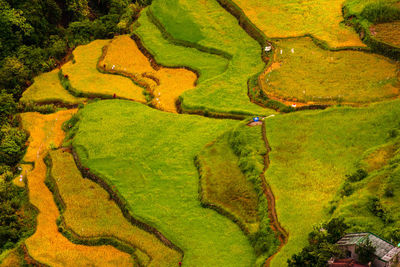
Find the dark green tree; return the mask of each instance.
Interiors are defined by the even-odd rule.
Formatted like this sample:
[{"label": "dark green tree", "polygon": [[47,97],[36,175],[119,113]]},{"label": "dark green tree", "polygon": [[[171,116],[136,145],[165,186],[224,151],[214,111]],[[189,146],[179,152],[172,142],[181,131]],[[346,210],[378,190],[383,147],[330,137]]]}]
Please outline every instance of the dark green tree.
[{"label": "dark green tree", "polygon": [[358,259],[361,263],[366,264],[373,261],[375,257],[375,253],[376,249],[372,244],[370,240],[367,238],[364,242],[357,247],[355,251],[358,255]]}]

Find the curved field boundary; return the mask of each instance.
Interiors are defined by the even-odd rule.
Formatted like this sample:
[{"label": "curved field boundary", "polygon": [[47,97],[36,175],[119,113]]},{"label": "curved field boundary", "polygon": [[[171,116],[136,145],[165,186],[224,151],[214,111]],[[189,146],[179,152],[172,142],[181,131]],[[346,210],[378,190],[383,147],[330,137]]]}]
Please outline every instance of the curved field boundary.
[{"label": "curved field boundary", "polygon": [[157,68],[153,68],[154,62],[152,59],[153,64],[148,63],[150,60],[144,55],[138,47],[137,42],[132,38],[126,35],[121,35],[113,39],[108,45],[103,48],[103,55],[98,64],[98,69],[103,72],[122,75],[131,79],[142,86],[147,88],[148,97],[147,100],[149,106],[153,106],[161,110],[169,112],[177,113],[177,107],[176,102],[180,95],[184,92],[194,88],[198,80],[198,74],[189,70],[182,68],[166,68],[159,65]]},{"label": "curved field boundary", "polygon": [[359,34],[361,38],[364,43],[371,47],[372,51],[383,55],[391,58],[398,61],[400,60],[400,47],[391,44],[378,39],[372,35],[369,27],[371,23],[364,19],[358,14],[352,14],[347,6],[343,6],[342,11],[343,15],[345,19],[348,23],[352,24],[355,29]]},{"label": "curved field boundary", "polygon": [[[202,116],[223,119],[229,119],[242,120],[251,115],[252,114],[234,114],[232,113],[228,114],[226,113],[208,112],[201,110],[193,110],[187,111],[182,109],[181,101],[179,98],[176,103],[178,113],[182,113],[200,115]],[[139,36],[134,33],[131,37],[136,43],[139,49],[142,53],[144,55],[148,58],[152,66],[156,70],[162,67],[171,68],[181,68],[186,69],[195,73],[198,76],[194,85],[197,86],[198,77],[200,76],[199,72],[189,67],[183,66],[173,66],[175,67],[168,66],[164,66],[158,63],[157,62],[154,57],[145,47]]]},{"label": "curved field boundary", "polygon": [[217,55],[225,58],[226,59],[230,60],[234,57],[233,56],[227,52],[219,49],[208,47],[195,43],[192,42],[175,39],[171,34],[169,34],[157,17],[153,14],[150,6],[147,10],[147,14],[150,20],[160,31],[165,39],[174,44],[180,46],[191,47],[196,49],[202,52]]},{"label": "curved field boundary", "polygon": [[109,246],[89,247],[80,245],[76,245],[72,243],[58,232],[56,221],[59,214],[51,193],[44,184],[46,173],[46,167],[43,161],[44,156],[52,144],[58,146],[64,137],[64,132],[61,131],[61,124],[70,117],[76,110],[66,110],[54,114],[46,115],[41,115],[37,113],[27,113],[21,114],[22,124],[31,134],[29,147],[25,156],[25,161],[35,161],[34,169],[27,174],[27,185],[29,188],[29,198],[31,202],[39,211],[37,218],[37,223],[36,232],[24,242],[30,255],[38,261],[44,262],[49,265],[59,266],[63,264],[67,265],[78,264],[84,265],[89,263],[109,265],[113,262],[123,264],[131,264],[132,260],[130,255]]},{"label": "curved field boundary", "polygon": [[[66,64],[64,66],[58,73],[62,86],[74,96],[79,97],[93,98],[110,99],[115,98],[136,101],[142,103],[146,102],[143,92],[144,88],[136,83],[132,80],[125,80],[126,78],[113,76],[107,77],[107,75],[99,71],[98,64],[100,58],[100,62],[104,56],[103,49],[110,41],[98,39],[89,43],[90,44],[78,46],[74,51],[74,59]],[[96,88],[86,88],[92,83],[102,88],[99,89],[104,92],[98,92]],[[80,57],[79,62],[75,62],[75,58],[79,56]],[[99,54],[98,58],[90,54],[97,53]],[[75,86],[72,85],[71,80],[75,80]],[[87,58],[83,57],[88,54],[91,55]],[[85,83],[89,78],[91,83]],[[78,74],[78,68],[82,69]],[[79,91],[76,86],[81,87]],[[95,51],[88,51],[89,48]],[[89,64],[89,69],[85,66]],[[81,79],[76,79],[80,75]],[[116,91],[112,90],[113,86]],[[84,77],[87,79],[82,79]],[[130,88],[123,87],[125,86]]]},{"label": "curved field boundary", "polygon": [[129,211],[128,204],[118,192],[114,186],[110,186],[106,181],[99,176],[90,171],[90,169],[83,166],[78,156],[78,155],[74,149],[72,149],[72,153],[77,167],[81,173],[83,177],[88,178],[100,185],[101,187],[109,193],[110,197],[120,208],[124,216],[128,221],[142,229],[153,234],[163,243],[168,247],[173,249],[177,251],[184,256],[183,250],[174,244],[169,240],[160,232],[155,228],[134,218]]},{"label": "curved field boundary", "polygon": [[[224,9],[230,13],[239,21],[239,25],[254,39],[260,44],[263,49],[266,46],[272,46],[272,50],[268,53],[263,50],[261,52],[261,56],[266,65],[263,71],[249,79],[248,84],[248,94],[251,101],[263,107],[270,108],[283,112],[287,112],[314,109],[324,109],[332,105],[331,104],[317,103],[288,102],[279,98],[272,97],[268,94],[262,81],[263,78],[271,67],[273,60],[270,59],[277,53],[274,43],[274,40],[288,39],[309,37],[316,45],[322,49],[334,52],[345,51],[351,50],[352,51],[359,51],[367,53],[375,53],[369,47],[339,47],[337,48],[331,47],[324,41],[317,38],[311,34],[307,34],[299,36],[280,38],[267,38],[264,33],[253,24],[240,7],[231,0],[216,0]],[[341,104],[356,106],[360,106],[359,104],[347,103],[343,103]],[[296,103],[296,107],[289,106]],[[344,10],[342,14],[346,14]]]},{"label": "curved field boundary", "polygon": [[[109,245],[114,247],[131,255],[135,260],[135,262],[141,265],[135,253],[136,249],[139,249],[128,243],[116,237],[112,236],[106,236],[84,237],[78,234],[66,224],[63,214],[67,207],[65,203],[60,194],[59,189],[54,177],[52,176],[51,171],[53,166],[52,161],[50,154],[47,154],[44,159],[44,161],[47,167],[47,171],[45,183],[46,185],[53,194],[54,200],[60,212],[60,214],[56,222],[59,230],[62,234],[72,242],[76,244],[81,244],[90,246]],[[145,253],[150,259],[152,258]]]},{"label": "curved field boundary", "polygon": [[263,174],[262,172],[260,176],[262,183],[263,189],[268,201],[268,213],[269,215],[271,228],[276,232],[278,237],[280,241],[280,245],[276,253],[267,259],[265,266],[269,266],[273,258],[288,241],[289,233],[280,225],[277,214],[275,206],[275,198],[271,188],[267,181],[266,182],[265,173],[268,168],[270,163],[269,154],[271,150],[266,134],[266,126],[264,120],[261,126],[262,128],[262,137],[264,141],[267,152],[264,158],[264,169]]},{"label": "curved field boundary", "polygon": [[[201,185],[203,177],[203,168],[201,162],[196,154],[194,161],[194,162],[199,174],[199,185],[198,190],[199,196],[199,200],[202,207],[212,209],[224,216],[228,218],[238,225],[241,230],[247,235],[251,234],[249,230],[240,218],[231,212],[230,212],[223,207],[210,202],[205,199],[203,195],[204,195],[203,190],[203,186]],[[211,143],[209,144],[211,145],[216,142],[215,141]]]},{"label": "curved field boundary", "polygon": [[[130,73],[119,70],[108,69],[108,71],[102,64],[103,61],[106,56],[108,51],[108,47],[110,44],[104,46],[102,50],[102,54],[98,61],[97,66],[98,71],[102,73],[108,74],[119,75],[130,79],[136,84],[141,87],[145,89],[148,94],[153,98],[154,96],[152,92],[154,92],[153,91],[150,85],[140,80],[134,75]],[[125,99],[118,96],[116,96],[112,98]]]},{"label": "curved field boundary", "polygon": [[23,252],[24,256],[24,260],[28,266],[43,267],[49,267],[51,266],[42,263],[38,261],[31,257],[27,248],[25,244],[21,244],[21,248]]}]

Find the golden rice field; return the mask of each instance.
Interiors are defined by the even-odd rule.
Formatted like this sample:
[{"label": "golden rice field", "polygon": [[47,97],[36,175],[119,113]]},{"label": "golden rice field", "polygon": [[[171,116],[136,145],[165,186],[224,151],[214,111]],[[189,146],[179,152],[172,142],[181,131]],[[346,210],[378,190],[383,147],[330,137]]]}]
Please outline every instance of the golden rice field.
[{"label": "golden rice field", "polygon": [[51,174],[58,188],[62,200],[66,208],[63,214],[64,219],[67,226],[80,236],[85,237],[111,236],[125,242],[138,249],[149,256],[151,261],[149,266],[176,266],[181,259],[180,253],[166,246],[158,239],[153,235],[129,223],[125,218],[119,208],[114,201],[109,201],[109,194],[97,184],[90,180],[82,178],[80,171],[76,167],[74,160],[71,154],[60,150],[50,152],[52,165]]},{"label": "golden rice field", "polygon": [[334,48],[354,46],[365,47],[358,35],[351,27],[345,26],[341,23],[344,20],[342,14],[342,4],[345,0],[323,0],[319,1],[305,0],[292,0],[288,1],[272,0],[235,0],[235,2],[244,12],[247,16],[267,37],[276,38],[302,36],[306,34],[310,34],[317,38],[326,42],[329,46]]},{"label": "golden rice field", "polygon": [[24,173],[27,176],[30,202],[40,211],[37,217],[37,228],[35,233],[25,241],[29,253],[35,260],[51,266],[123,266],[132,265],[133,261],[130,255],[120,251],[111,246],[104,246],[92,247],[73,244],[59,232],[56,224],[56,220],[59,216],[59,211],[53,199],[53,195],[45,185],[46,171],[46,166],[43,159],[48,152],[50,146],[59,146],[64,138],[64,133],[61,129],[62,123],[69,119],[77,110],[67,110],[48,115],[42,115],[38,113],[25,113],[21,114],[23,128],[30,132],[30,143],[23,161],[35,162],[35,167],[32,171]]},{"label": "golden rice field", "polygon": [[400,85],[398,75],[399,68],[396,63],[380,55],[356,51],[342,51],[334,52],[318,48],[309,37],[300,38],[284,39],[276,41],[277,47],[275,51],[275,65],[263,78],[263,88],[267,95],[280,99],[308,103],[324,103],[328,104],[347,103],[361,103],[372,102],[399,96]]},{"label": "golden rice field", "polygon": [[96,40],[86,45],[79,46],[73,51],[74,59],[66,64],[62,67],[62,73],[67,76],[72,86],[77,92],[87,96],[105,96],[110,97],[115,94],[117,97],[134,100],[140,102],[145,102],[145,98],[143,94],[143,88],[133,83],[130,79],[117,75],[113,75],[100,73],[97,69],[98,62],[103,53],[102,48],[110,42],[110,40]]},{"label": "golden rice field", "polygon": [[31,102],[41,103],[45,103],[58,102],[63,104],[72,105],[81,103],[86,99],[82,98],[78,98],[72,95],[61,85],[58,74],[59,69],[54,69],[53,71],[39,75],[40,76],[35,77],[34,82],[22,95],[20,101],[23,103]]},{"label": "golden rice field", "polygon": [[127,35],[116,36],[109,45],[104,60],[98,64],[107,71],[115,71],[121,73],[125,73],[137,80],[146,84],[150,87],[154,97],[151,103],[159,109],[170,112],[177,112],[176,106],[176,102],[179,96],[184,92],[193,88],[197,78],[196,73],[183,68],[173,68],[159,67],[156,71],[151,65],[148,58],[141,52],[137,46],[136,42]]},{"label": "golden rice field", "polygon": [[400,21],[393,21],[395,22],[382,23],[372,26],[370,30],[374,33],[376,38],[384,42],[395,46],[400,47]]}]

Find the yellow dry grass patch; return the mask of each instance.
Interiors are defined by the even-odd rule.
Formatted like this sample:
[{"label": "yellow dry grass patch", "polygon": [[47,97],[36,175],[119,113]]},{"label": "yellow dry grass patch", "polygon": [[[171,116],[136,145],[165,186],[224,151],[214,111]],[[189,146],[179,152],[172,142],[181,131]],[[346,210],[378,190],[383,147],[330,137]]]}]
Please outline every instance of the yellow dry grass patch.
[{"label": "yellow dry grass patch", "polygon": [[394,144],[390,144],[379,148],[375,150],[368,155],[363,159],[363,163],[365,163],[367,168],[365,169],[369,172],[380,169],[381,168],[388,164],[389,160],[393,157],[396,152],[397,148]]},{"label": "yellow dry grass patch", "polygon": [[129,223],[125,218],[119,208],[114,201],[110,201],[108,193],[97,184],[90,180],[82,178],[81,174],[77,168],[71,154],[59,150],[50,152],[52,162],[52,169],[51,174],[55,181],[62,199],[66,207],[65,212],[63,213],[66,225],[79,235],[85,237],[108,236],[112,236],[129,244],[143,251],[150,256],[151,260],[150,266],[176,266],[181,259],[181,255],[176,251],[167,247],[158,239],[153,235]]},{"label": "yellow dry grass patch", "polygon": [[175,104],[178,98],[184,91],[192,89],[197,78],[196,74],[191,71],[181,68],[168,68],[160,67],[157,71],[152,67],[147,57],[141,53],[134,40],[126,35],[115,37],[108,47],[107,53],[103,61],[99,63],[101,67],[108,71],[115,71],[126,75],[132,77],[139,82],[143,82],[149,86],[154,96],[152,104],[162,110],[172,112],[177,112]]},{"label": "yellow dry grass patch", "polygon": [[23,93],[21,100],[23,103],[32,101],[34,102],[41,103],[60,102],[64,104],[77,104],[81,103],[86,99],[82,98],[78,98],[70,94],[61,84],[58,75],[59,69],[54,69],[53,71],[46,73],[41,74],[34,79],[34,83]]},{"label": "yellow dry grass patch", "polygon": [[381,101],[387,99],[398,97],[400,89],[398,70],[398,64],[382,56],[358,51],[331,51],[318,48],[309,37],[300,38],[284,39],[276,41],[277,47],[273,61],[279,65],[269,69],[260,77],[264,92],[271,98],[310,104],[314,103],[333,104],[339,103],[348,104],[360,104]]},{"label": "yellow dry grass patch", "polygon": [[97,63],[103,52],[103,47],[108,44],[111,40],[97,40],[85,45],[79,46],[73,51],[74,60],[69,62],[62,67],[63,74],[67,75],[72,87],[79,92],[83,93],[85,95],[113,96],[114,94],[118,97],[134,100],[140,102],[145,102],[145,98],[143,94],[143,88],[135,84],[130,80],[124,77],[117,75],[113,75],[100,73],[97,69]]},{"label": "yellow dry grass patch", "polygon": [[120,251],[111,246],[104,246],[92,247],[73,244],[59,232],[56,223],[59,213],[58,209],[53,199],[53,195],[45,185],[46,171],[46,166],[43,160],[44,156],[48,153],[50,144],[59,146],[64,138],[64,133],[61,129],[62,123],[69,119],[76,110],[67,110],[48,115],[42,115],[38,113],[27,113],[21,114],[23,128],[30,132],[30,144],[27,150],[24,160],[27,161],[35,162],[35,166],[33,170],[27,173],[30,200],[33,205],[38,208],[39,212],[37,219],[37,228],[35,233],[29,238],[25,242],[30,255],[36,260],[45,264],[52,266],[128,266],[134,264],[129,254]]},{"label": "yellow dry grass patch", "polygon": [[322,0],[318,1],[308,0],[292,0],[288,1],[274,0],[236,0],[235,2],[244,12],[251,21],[270,38],[278,38],[300,36],[307,34],[311,34],[317,38],[325,41],[332,47],[360,46],[365,47],[357,34],[352,28],[341,25],[341,21],[343,21],[342,10],[342,6],[343,0]]},{"label": "yellow dry grass patch", "polygon": [[0,267],[11,267],[22,266],[21,255],[19,255],[15,248],[14,250],[9,253],[3,260],[0,265]]}]

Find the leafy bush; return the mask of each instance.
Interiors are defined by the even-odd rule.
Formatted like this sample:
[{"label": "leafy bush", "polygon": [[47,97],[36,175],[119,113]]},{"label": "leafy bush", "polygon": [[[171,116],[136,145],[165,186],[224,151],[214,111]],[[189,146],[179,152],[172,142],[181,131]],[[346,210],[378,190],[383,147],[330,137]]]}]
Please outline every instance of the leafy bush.
[{"label": "leafy bush", "polygon": [[374,247],[369,239],[366,239],[363,243],[358,246],[355,251],[358,256],[358,260],[363,264],[368,264],[368,263],[373,261],[375,257],[375,254],[376,248]]},{"label": "leafy bush", "polygon": [[358,169],[356,172],[350,175],[346,175],[346,177],[349,182],[357,182],[362,180],[368,176],[368,172],[362,169]]},{"label": "leafy bush", "polygon": [[309,235],[309,245],[304,248],[300,253],[294,255],[289,259],[287,261],[289,267],[300,266],[312,266],[321,267],[326,266],[327,262],[332,256],[339,257],[343,257],[343,251],[334,243],[338,241],[345,233],[349,227],[345,222],[343,218],[334,218],[328,222],[314,228],[314,229]]},{"label": "leafy bush", "polygon": [[396,7],[383,2],[376,2],[378,3],[373,3],[366,5],[361,14],[361,16],[365,18],[369,21],[375,24],[378,23],[389,22],[394,21],[400,19],[400,9]]}]

